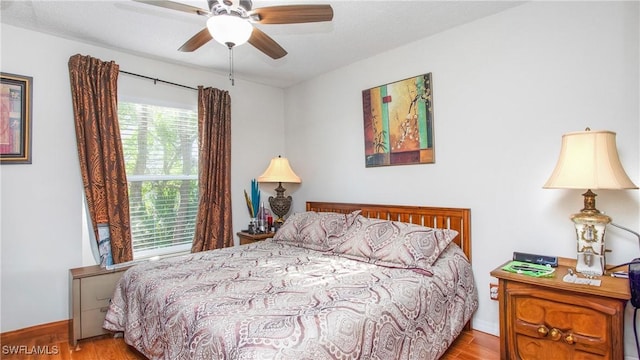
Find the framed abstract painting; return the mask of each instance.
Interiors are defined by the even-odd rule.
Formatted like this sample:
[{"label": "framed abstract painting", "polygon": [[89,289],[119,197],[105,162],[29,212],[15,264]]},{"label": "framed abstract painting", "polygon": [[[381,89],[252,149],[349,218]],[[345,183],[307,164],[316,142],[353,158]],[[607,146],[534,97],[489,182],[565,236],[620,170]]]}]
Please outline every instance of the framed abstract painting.
[{"label": "framed abstract painting", "polygon": [[362,91],[365,146],[365,161],[366,167],[434,163],[433,106],[432,83],[432,73],[421,75]]},{"label": "framed abstract painting", "polygon": [[0,164],[31,164],[31,131],[32,89],[32,78],[13,74],[4,73],[0,73]]}]

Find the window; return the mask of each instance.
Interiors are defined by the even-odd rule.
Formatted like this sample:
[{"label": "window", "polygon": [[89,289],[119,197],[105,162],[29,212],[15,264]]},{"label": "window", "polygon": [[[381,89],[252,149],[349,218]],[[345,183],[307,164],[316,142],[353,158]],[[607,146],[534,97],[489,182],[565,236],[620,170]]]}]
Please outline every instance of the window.
[{"label": "window", "polygon": [[129,195],[133,256],[137,259],[174,252],[190,250],[194,234],[198,203],[198,160],[197,137],[197,112],[192,110],[157,106],[127,102],[119,102],[119,119],[129,191]]}]

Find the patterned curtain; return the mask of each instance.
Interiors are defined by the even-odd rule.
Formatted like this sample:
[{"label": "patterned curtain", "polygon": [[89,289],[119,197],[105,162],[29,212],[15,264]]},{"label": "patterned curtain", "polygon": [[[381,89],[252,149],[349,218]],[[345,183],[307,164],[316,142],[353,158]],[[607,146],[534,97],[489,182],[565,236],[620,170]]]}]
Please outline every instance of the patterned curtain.
[{"label": "patterned curtain", "polygon": [[[69,59],[69,67],[79,160],[87,204],[96,239],[110,238],[110,248],[114,264],[132,260],[128,191],[117,112],[117,80],[120,66],[113,62],[105,62],[91,57],[77,54]],[[108,229],[108,235],[103,235],[104,231],[99,231],[99,227],[104,230]]]},{"label": "patterned curtain", "polygon": [[233,244],[230,180],[231,170],[231,101],[228,91],[210,88],[203,89],[201,85],[198,90],[199,168],[199,203],[192,252],[196,252],[232,246]]}]

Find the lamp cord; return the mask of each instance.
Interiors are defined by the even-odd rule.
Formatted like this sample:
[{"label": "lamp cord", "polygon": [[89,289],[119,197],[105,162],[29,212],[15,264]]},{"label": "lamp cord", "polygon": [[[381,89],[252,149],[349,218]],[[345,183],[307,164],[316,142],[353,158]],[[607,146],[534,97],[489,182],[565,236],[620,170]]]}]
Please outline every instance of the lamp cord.
[{"label": "lamp cord", "polygon": [[620,225],[611,222],[611,223],[608,224],[618,228],[626,231],[631,233],[635,235],[638,239],[639,249],[640,247],[640,234],[630,229]]},{"label": "lamp cord", "polygon": [[[612,222],[608,224],[610,225],[626,231],[635,235],[638,239],[639,249],[640,247],[640,234],[630,229],[615,223]],[[632,261],[617,265],[609,268],[610,270],[613,269],[628,265],[635,262],[635,260],[632,260]]]}]

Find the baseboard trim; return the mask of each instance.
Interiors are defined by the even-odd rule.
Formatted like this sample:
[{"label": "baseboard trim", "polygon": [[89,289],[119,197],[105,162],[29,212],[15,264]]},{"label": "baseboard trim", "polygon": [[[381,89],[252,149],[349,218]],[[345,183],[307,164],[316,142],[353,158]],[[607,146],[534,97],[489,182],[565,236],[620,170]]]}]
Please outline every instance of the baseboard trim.
[{"label": "baseboard trim", "polygon": [[35,341],[41,345],[54,345],[61,342],[68,342],[69,336],[70,320],[64,320],[55,322],[43,324],[17,330],[5,332],[0,334],[0,342],[4,345],[19,345],[30,344]]},{"label": "baseboard trim", "polygon": [[489,322],[481,320],[474,320],[473,323],[473,329],[479,331],[496,336],[499,336],[500,334],[499,328],[497,323],[493,322]]}]

